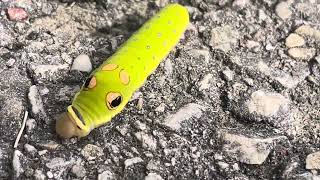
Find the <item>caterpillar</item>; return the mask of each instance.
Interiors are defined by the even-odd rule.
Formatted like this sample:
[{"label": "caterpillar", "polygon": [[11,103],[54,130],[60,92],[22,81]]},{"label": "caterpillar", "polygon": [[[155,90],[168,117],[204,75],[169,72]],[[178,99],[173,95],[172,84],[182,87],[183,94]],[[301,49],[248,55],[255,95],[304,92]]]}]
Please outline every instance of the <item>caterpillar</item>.
[{"label": "caterpillar", "polygon": [[93,129],[103,125],[108,122],[125,107],[128,102],[135,91],[144,84],[148,77],[157,67],[160,63],[169,53],[179,41],[186,29],[189,22],[189,15],[187,9],[181,5],[177,4],[169,4],[162,9],[150,19],[139,29],[124,43],[120,46],[116,52],[91,73],[79,91],[73,99],[72,104],[68,106],[66,112],[62,113],[56,121],[56,132],[61,138],[82,137],[87,136]]}]

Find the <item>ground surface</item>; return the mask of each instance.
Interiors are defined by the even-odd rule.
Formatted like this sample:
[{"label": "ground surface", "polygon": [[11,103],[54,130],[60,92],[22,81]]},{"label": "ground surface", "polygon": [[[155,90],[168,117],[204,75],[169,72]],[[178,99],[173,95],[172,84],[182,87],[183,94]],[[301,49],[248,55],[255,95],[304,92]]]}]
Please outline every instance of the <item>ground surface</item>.
[{"label": "ground surface", "polygon": [[[95,130],[87,138],[64,140],[59,139],[54,131],[54,117],[65,109],[89,73],[82,72],[70,69],[75,58],[81,54],[89,55],[94,69],[109,56],[137,29],[151,16],[171,1],[163,0],[146,1],[130,0],[98,1],[0,0],[0,179],[192,179],[319,179],[320,159],[320,59],[320,0],[273,1],[269,0],[197,0],[175,1],[186,6],[190,13],[190,25],[180,43],[160,65],[139,90],[123,111],[108,125]],[[25,110],[29,112],[26,128],[16,150],[12,147],[20,128]]]}]

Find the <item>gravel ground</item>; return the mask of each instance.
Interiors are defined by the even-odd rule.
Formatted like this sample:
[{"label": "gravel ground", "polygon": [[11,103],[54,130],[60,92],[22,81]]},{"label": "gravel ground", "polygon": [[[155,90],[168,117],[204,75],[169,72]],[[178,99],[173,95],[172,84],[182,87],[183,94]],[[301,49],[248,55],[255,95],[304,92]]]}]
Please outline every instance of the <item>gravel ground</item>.
[{"label": "gravel ground", "polygon": [[[173,179],[232,179],[236,180],[259,179],[300,179],[304,180],[319,179],[320,161],[320,5],[320,0],[290,0],[286,1],[260,0],[184,0],[179,1],[157,0],[150,1],[130,0],[123,1],[117,0],[78,1],[68,0],[0,0],[0,138],[0,179],[144,179],[148,180]],[[191,22],[182,40],[133,97],[123,112],[116,116],[111,123],[95,130],[87,138],[62,140],[54,132],[55,117],[65,109],[88,75],[91,63],[82,71],[76,70],[75,59],[90,59],[93,68],[97,67],[119,47],[129,36],[162,7],[171,2],[178,2],[188,8]],[[12,147],[20,129],[25,111],[29,112],[25,130],[16,149]]]}]

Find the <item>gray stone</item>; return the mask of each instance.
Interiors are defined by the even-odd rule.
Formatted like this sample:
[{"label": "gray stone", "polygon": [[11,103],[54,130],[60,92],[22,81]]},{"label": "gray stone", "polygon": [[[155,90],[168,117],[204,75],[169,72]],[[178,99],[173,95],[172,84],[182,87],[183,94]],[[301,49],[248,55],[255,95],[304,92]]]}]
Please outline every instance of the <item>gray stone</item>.
[{"label": "gray stone", "polygon": [[177,130],[181,128],[181,124],[185,121],[193,117],[198,118],[200,118],[201,117],[203,112],[206,108],[207,107],[198,104],[192,103],[186,105],[180,109],[174,114],[172,114],[167,117],[166,118],[163,123],[165,126],[169,127],[174,130]]},{"label": "gray stone", "polygon": [[103,150],[101,147],[91,144],[87,144],[81,151],[81,153],[86,159],[90,161],[91,160],[93,160],[99,157],[104,155]]},{"label": "gray stone", "polygon": [[276,116],[279,111],[283,111],[287,112],[289,108],[289,103],[290,103],[289,99],[286,98],[280,94],[276,93],[272,93],[261,91],[263,90],[258,90],[251,94],[251,98],[246,104],[248,108],[250,113],[256,113],[263,116]]},{"label": "gray stone", "polygon": [[211,30],[211,37],[210,44],[213,48],[223,50],[221,51],[227,52],[231,50],[233,46],[237,43],[240,35],[238,31],[231,26],[229,25],[224,25],[226,26],[217,27]]},{"label": "gray stone", "polygon": [[163,180],[163,178],[159,175],[155,173],[149,173],[145,178],[145,180]]},{"label": "gray stone", "polygon": [[223,147],[224,151],[228,153],[231,156],[243,163],[250,164],[262,164],[266,159],[271,151],[273,147],[272,143],[276,140],[286,138],[284,137],[278,137],[262,139],[260,138],[251,138],[240,135],[233,134],[227,133],[223,133],[223,139],[229,144],[224,144]]},{"label": "gray stone", "polygon": [[15,150],[13,155],[13,159],[12,164],[15,176],[15,177],[19,177],[24,171],[23,166],[22,168],[21,160],[22,162],[21,158],[23,158],[23,154],[18,150]]},{"label": "gray stone", "polygon": [[75,175],[80,178],[85,177],[86,173],[86,170],[83,166],[79,165],[74,165],[71,170],[71,172]]},{"label": "gray stone", "polygon": [[292,11],[290,9],[290,4],[287,2],[279,2],[276,6],[275,11],[278,16],[282,19],[285,20],[290,18],[292,14]]},{"label": "gray stone", "polygon": [[143,161],[144,160],[139,157],[133,157],[135,158],[127,159],[126,159],[124,163],[125,167],[126,168],[127,168],[135,164],[143,162]]},{"label": "gray stone", "polygon": [[320,169],[320,151],[316,152],[315,152],[308,155],[306,159],[306,169]]}]

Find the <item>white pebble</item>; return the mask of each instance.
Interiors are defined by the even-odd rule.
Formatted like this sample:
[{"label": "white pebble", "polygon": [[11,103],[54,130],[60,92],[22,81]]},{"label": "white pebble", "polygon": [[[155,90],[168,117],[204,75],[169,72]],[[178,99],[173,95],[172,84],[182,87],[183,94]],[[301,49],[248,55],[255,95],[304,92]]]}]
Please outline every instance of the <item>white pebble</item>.
[{"label": "white pebble", "polygon": [[291,17],[292,13],[290,9],[290,4],[289,4],[286,2],[281,2],[277,4],[275,10],[276,14],[282,19],[285,20]]},{"label": "white pebble", "polygon": [[305,42],[304,38],[299,35],[295,33],[291,33],[286,39],[285,45],[290,48],[293,47],[302,46],[306,43]]},{"label": "white pebble", "polygon": [[21,173],[25,172],[24,171],[22,167],[21,166],[20,158],[24,155],[18,150],[15,150],[13,155],[13,159],[12,164],[14,172],[16,177],[19,177]]},{"label": "white pebble", "polygon": [[54,177],[53,173],[50,171],[47,172],[47,177],[50,179]]},{"label": "white pebble", "polygon": [[124,163],[125,164],[125,168],[129,168],[128,167],[133,165],[137,163],[143,162],[143,160],[139,157],[134,157],[136,158],[126,159]]},{"label": "white pebble", "polygon": [[145,178],[145,180],[163,180],[163,178],[159,175],[155,173],[149,173]]},{"label": "white pebble", "polygon": [[297,60],[304,60],[308,61],[309,60],[313,57],[315,56],[316,52],[317,51],[313,48],[292,48],[288,50],[288,54],[293,58]]},{"label": "white pebble", "polygon": [[76,70],[86,72],[90,72],[92,70],[92,66],[89,56],[85,55],[86,54],[82,54],[80,55],[74,60],[71,70]]}]

